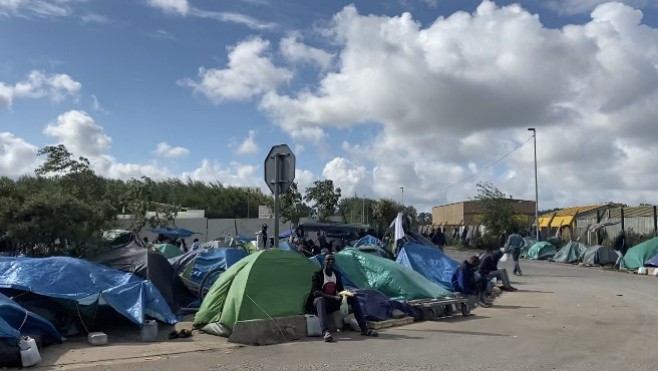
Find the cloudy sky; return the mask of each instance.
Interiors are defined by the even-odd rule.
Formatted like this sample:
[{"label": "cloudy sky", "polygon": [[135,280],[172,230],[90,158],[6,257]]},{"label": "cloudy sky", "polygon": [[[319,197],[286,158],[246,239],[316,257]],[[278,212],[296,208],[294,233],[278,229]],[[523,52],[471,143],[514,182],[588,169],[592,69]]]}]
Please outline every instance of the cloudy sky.
[{"label": "cloudy sky", "polygon": [[601,202],[658,203],[658,0],[610,2],[594,0],[526,0],[516,1],[424,0],[361,1],[187,0],[0,0],[0,175],[13,177],[32,172],[40,161],[35,152],[42,146],[63,143],[75,154],[89,158],[95,170],[104,176],[125,179],[144,175],[157,179],[176,177],[263,188],[263,159],[273,144],[288,143],[297,155],[297,180],[303,188],[318,179],[331,178],[348,195],[402,199],[425,212],[433,205],[470,199],[476,194],[475,183],[488,181],[515,198],[534,199],[533,142],[528,127],[537,127],[540,209]]}]

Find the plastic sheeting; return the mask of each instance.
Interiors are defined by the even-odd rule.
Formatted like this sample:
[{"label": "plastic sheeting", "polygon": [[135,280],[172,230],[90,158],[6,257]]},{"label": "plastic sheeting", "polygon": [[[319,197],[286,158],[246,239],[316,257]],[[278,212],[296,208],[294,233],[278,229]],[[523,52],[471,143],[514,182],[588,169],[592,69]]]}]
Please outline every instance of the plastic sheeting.
[{"label": "plastic sheeting", "polygon": [[582,258],[583,263],[589,265],[604,265],[615,264],[620,256],[610,247],[599,245],[595,245],[587,248]]},{"label": "plastic sheeting", "polygon": [[358,240],[353,244],[353,247],[370,246],[381,246],[381,240],[380,240],[375,237],[370,235],[366,235]]},{"label": "plastic sheeting", "polygon": [[62,342],[62,337],[51,323],[39,315],[29,311],[3,294],[0,294],[0,338],[7,338],[18,341],[21,335],[40,335],[44,343]]},{"label": "plastic sheeting", "polygon": [[49,258],[0,258],[0,288],[5,288],[26,291],[47,297],[71,301],[81,306],[93,305],[98,304],[112,307],[116,311],[134,323],[142,325],[146,315],[171,324],[178,322],[176,318],[162,295],[150,281],[142,280],[133,274],[121,272],[104,266],[79,259],[64,257],[51,257]]},{"label": "plastic sheeting", "polygon": [[571,241],[565,245],[553,256],[552,260],[559,263],[572,264],[578,263],[587,249],[587,246],[582,243],[574,241]]},{"label": "plastic sheeting", "polygon": [[211,271],[217,269],[222,269],[226,270],[239,261],[249,255],[244,249],[224,248],[219,249],[214,249],[205,251],[197,255],[190,273],[189,277],[185,277],[200,285],[204,277]]},{"label": "plastic sheeting", "polygon": [[153,247],[156,251],[160,252],[161,254],[165,256],[165,258],[170,259],[184,254],[184,253],[179,247],[169,244],[164,243],[166,244],[154,244]]},{"label": "plastic sheeting", "polygon": [[623,267],[632,270],[639,268],[644,266],[645,262],[653,257],[658,254],[658,237],[648,240],[634,246],[627,251],[623,258]]},{"label": "plastic sheeting", "polygon": [[432,282],[420,274],[391,260],[364,253],[354,249],[347,249],[335,254],[336,264],[353,285],[352,286],[362,289],[375,289],[395,300],[410,300],[441,297],[451,295],[451,292]]},{"label": "plastic sheeting", "polygon": [[174,269],[163,255],[132,242],[126,245],[109,249],[87,258],[87,260],[126,272],[133,273],[142,278],[150,280],[158,289],[174,312],[182,307],[186,307],[195,300],[192,294],[185,285]]},{"label": "plastic sheeting", "polygon": [[554,245],[548,242],[537,242],[530,248],[527,254],[527,259],[534,260],[546,260],[552,257],[557,253],[556,248]]},{"label": "plastic sheeting", "polygon": [[210,289],[194,319],[194,326],[199,328],[211,323],[219,323],[225,328],[231,330],[237,321],[261,319],[303,314],[305,310],[305,305],[310,292],[313,273],[317,270],[317,266],[301,255],[296,253],[274,249],[270,249],[252,254],[236,263],[220,276]]},{"label": "plastic sheeting", "polygon": [[364,316],[369,320],[381,321],[386,320],[391,316],[392,306],[388,297],[384,294],[376,290],[358,289],[354,290],[359,301]]},{"label": "plastic sheeting", "polygon": [[437,248],[433,248],[417,244],[405,244],[399,254],[396,260],[399,264],[412,269],[422,275],[429,280],[449,291],[452,291],[452,287],[451,280],[454,273],[459,266],[459,262],[449,257]]}]

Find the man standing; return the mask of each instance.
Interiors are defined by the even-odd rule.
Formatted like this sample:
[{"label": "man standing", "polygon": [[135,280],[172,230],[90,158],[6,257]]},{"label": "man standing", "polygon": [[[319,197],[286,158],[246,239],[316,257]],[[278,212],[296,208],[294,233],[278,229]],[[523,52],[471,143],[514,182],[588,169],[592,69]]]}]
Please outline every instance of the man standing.
[{"label": "man standing", "polygon": [[263,250],[268,248],[268,238],[267,231],[268,227],[267,224],[263,224],[260,232],[257,233],[257,246],[258,250]]},{"label": "man standing", "polygon": [[[313,274],[311,292],[309,298],[309,303],[312,304],[310,309],[314,311],[319,318],[321,324],[323,337],[325,342],[330,342],[334,339],[329,331],[327,323],[328,315],[340,309],[342,298],[339,294],[344,292],[344,287],[339,273],[333,269],[335,262],[335,258],[331,253],[324,256],[324,267]],[[347,299],[347,303],[351,306],[356,320],[361,330],[361,335],[374,337],[379,336],[377,332],[369,329],[361,308],[360,304],[356,295],[350,293],[346,295]]]},{"label": "man standing", "polygon": [[198,238],[195,238],[191,247],[191,251],[193,251],[201,249],[201,244]]},{"label": "man standing", "polygon": [[507,240],[504,246],[505,252],[511,253],[514,264],[514,270],[512,274],[522,276],[522,272],[519,264],[519,260],[522,247],[526,244],[523,238],[519,233],[514,232],[507,237]]},{"label": "man standing", "polygon": [[503,282],[502,290],[507,291],[517,291],[517,288],[512,287],[506,269],[498,269],[497,265],[499,260],[503,256],[503,252],[499,250],[494,250],[493,248],[489,248],[481,260],[479,270],[480,276],[487,282],[494,278]]}]

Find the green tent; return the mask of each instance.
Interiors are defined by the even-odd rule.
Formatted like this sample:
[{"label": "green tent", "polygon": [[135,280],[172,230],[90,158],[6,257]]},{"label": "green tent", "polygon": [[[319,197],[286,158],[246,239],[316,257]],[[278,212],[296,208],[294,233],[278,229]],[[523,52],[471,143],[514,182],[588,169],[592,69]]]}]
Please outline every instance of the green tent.
[{"label": "green tent", "polygon": [[520,257],[523,258],[527,258],[527,256],[529,249],[538,241],[534,239],[529,237],[525,237],[524,240],[524,244],[521,248],[521,252]]},{"label": "green tent", "polygon": [[194,326],[199,329],[207,324],[218,323],[226,329],[231,330],[237,321],[272,318],[277,317],[304,314],[306,301],[310,292],[312,274],[319,269],[316,265],[298,253],[273,249],[253,253],[233,265],[220,276],[210,289],[194,319]]},{"label": "green tent", "polygon": [[582,258],[587,248],[585,244],[575,241],[571,241],[564,245],[555,255],[551,260],[559,263],[574,264],[579,262]]},{"label": "green tent", "polygon": [[634,246],[627,251],[623,258],[623,266],[628,269],[634,270],[640,267],[643,267],[646,261],[651,258],[658,253],[658,237],[651,239]]},{"label": "green tent", "polygon": [[168,259],[170,259],[179,256],[183,254],[183,250],[182,252],[181,249],[176,246],[169,244],[164,243],[166,244],[154,244],[153,247],[154,249],[162,254]]},{"label": "green tent", "polygon": [[546,260],[556,255],[556,247],[550,243],[546,242],[537,242],[530,248],[527,254],[527,259],[534,260]]},{"label": "green tent", "polygon": [[360,251],[356,249],[345,249],[335,255],[337,265],[344,276],[358,288],[378,290],[390,298],[396,300],[410,300],[450,296],[452,293],[437,285],[412,269],[403,266],[395,261]]}]

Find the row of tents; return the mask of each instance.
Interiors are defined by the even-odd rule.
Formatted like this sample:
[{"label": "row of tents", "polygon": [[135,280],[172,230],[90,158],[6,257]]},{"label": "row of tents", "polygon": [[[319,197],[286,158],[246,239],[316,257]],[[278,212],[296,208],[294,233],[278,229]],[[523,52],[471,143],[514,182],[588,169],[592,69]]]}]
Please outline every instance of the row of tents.
[{"label": "row of tents", "polygon": [[[0,257],[0,359],[10,362],[20,336],[28,335],[39,338],[43,344],[62,342],[63,337],[92,332],[106,323],[131,323],[140,327],[148,317],[169,324],[176,323],[186,311],[196,311],[195,324],[198,328],[217,323],[230,332],[236,321],[303,314],[310,289],[312,273],[322,264],[321,257],[307,258],[282,240],[280,250],[252,251],[241,246],[224,247],[212,246],[182,254],[169,259],[162,252],[144,247],[137,235],[126,231],[115,235],[107,248],[101,249],[84,260],[68,257],[35,258],[21,257]],[[381,241],[369,235],[350,247],[336,254],[337,266],[346,285],[357,290],[366,314],[373,320],[385,320],[395,308],[413,316],[413,309],[404,303],[409,300],[452,296],[450,281],[458,262],[450,258],[437,248],[409,241],[400,249],[396,261],[380,257]],[[199,298],[204,280],[213,272],[219,272],[218,277],[208,289],[205,297]]]},{"label": "row of tents", "polygon": [[623,254],[619,251],[608,246],[598,245],[593,245],[589,246],[577,241],[571,241],[562,246],[559,250],[552,243],[544,241],[538,242],[530,238],[526,238],[521,257],[531,260],[547,260],[560,263],[571,264],[599,265],[603,266],[608,265],[618,266],[620,269],[633,270],[643,267],[658,267],[658,236],[633,246]]}]

